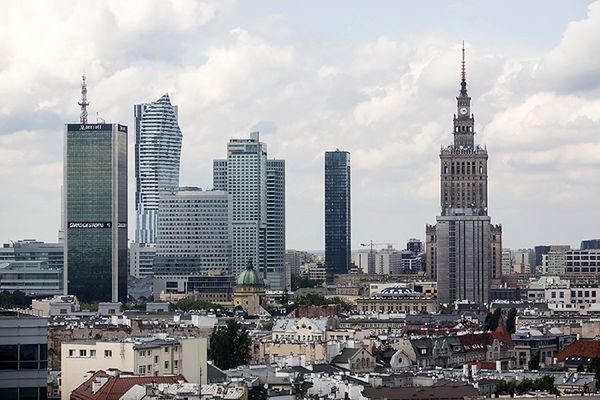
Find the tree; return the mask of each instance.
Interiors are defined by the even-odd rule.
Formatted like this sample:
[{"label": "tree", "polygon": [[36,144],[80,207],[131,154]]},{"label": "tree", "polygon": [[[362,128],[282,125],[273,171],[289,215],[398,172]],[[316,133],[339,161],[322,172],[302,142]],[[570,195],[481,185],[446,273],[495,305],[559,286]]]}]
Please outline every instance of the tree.
[{"label": "tree", "polygon": [[538,351],[532,355],[528,364],[528,368],[530,371],[539,370],[540,368],[540,352]]},{"label": "tree", "polygon": [[501,315],[502,310],[500,308],[496,308],[493,313],[488,313],[485,319],[483,329],[487,331],[494,331],[497,329]]},{"label": "tree", "polygon": [[183,298],[178,301],[174,304],[171,304],[170,307],[173,311],[176,310],[180,310],[186,312],[192,310],[209,310],[211,309],[216,310],[222,307],[218,304],[212,303],[200,300],[195,300],[191,298]]},{"label": "tree", "polygon": [[291,282],[292,290],[295,291],[301,288],[312,288],[317,287],[317,286],[322,284],[322,280],[312,280],[307,277],[300,276],[296,275],[292,275],[291,280]]},{"label": "tree", "polygon": [[588,365],[588,370],[586,371],[595,373],[595,377],[596,379],[600,379],[600,358],[596,357],[593,357]]},{"label": "tree", "polygon": [[235,320],[229,320],[226,325],[217,327],[213,332],[210,338],[210,347],[208,356],[219,369],[229,369],[246,364],[250,361],[251,357],[250,349],[251,341],[247,329],[243,327]]},{"label": "tree", "polygon": [[512,307],[508,312],[506,323],[506,327],[508,331],[510,334],[514,334],[516,331],[516,322],[517,312],[516,308]]}]

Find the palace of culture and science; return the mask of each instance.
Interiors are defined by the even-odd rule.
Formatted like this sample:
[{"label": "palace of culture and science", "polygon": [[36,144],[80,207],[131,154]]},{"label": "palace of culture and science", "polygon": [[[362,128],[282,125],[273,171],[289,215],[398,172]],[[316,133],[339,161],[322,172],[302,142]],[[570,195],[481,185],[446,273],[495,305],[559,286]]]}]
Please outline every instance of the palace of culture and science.
[{"label": "palace of culture and science", "polygon": [[460,92],[457,98],[457,112],[453,120],[454,144],[441,148],[440,157],[440,193],[441,215],[436,218],[436,225],[426,227],[428,276],[438,281],[438,299],[440,303],[451,303],[457,300],[466,300],[482,303],[488,303],[490,283],[494,279],[500,278],[501,270],[501,226],[491,224],[491,219],[488,215],[487,171],[488,150],[475,144],[474,116],[471,112],[471,98],[468,94],[465,70],[464,51],[463,47],[462,75]]}]

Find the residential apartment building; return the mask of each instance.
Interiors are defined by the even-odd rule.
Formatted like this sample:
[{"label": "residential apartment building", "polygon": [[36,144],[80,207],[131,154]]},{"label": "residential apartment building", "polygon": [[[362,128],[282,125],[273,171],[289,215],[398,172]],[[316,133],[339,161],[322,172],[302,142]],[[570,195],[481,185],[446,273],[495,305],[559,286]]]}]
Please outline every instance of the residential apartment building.
[{"label": "residential apartment building", "polygon": [[75,341],[69,341],[61,343],[61,375],[62,379],[61,396],[62,400],[68,400],[72,391],[85,381],[88,371],[115,369],[132,372],[137,375],[144,376],[153,376],[173,374],[181,374],[190,382],[207,384],[207,338],[175,338],[159,335],[154,337],[136,338],[129,338],[118,341],[83,340]]},{"label": "residential apartment building", "polygon": [[174,191],[179,185],[180,156],[182,141],[182,134],[178,122],[178,107],[171,104],[169,94],[164,94],[156,102],[138,104],[134,104],[135,136],[135,161],[136,195],[135,203],[136,213],[136,243],[156,243],[159,202],[160,192],[165,191]]}]

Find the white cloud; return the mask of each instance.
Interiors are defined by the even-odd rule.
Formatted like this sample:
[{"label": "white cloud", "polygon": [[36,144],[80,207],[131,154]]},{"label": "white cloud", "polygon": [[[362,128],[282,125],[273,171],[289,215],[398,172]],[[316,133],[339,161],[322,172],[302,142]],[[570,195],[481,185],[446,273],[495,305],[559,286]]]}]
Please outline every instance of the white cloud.
[{"label": "white cloud", "polygon": [[[451,126],[459,84],[460,41],[447,34],[396,36],[383,31],[367,39],[353,39],[338,49],[324,38],[322,42],[310,41],[280,14],[272,36],[267,25],[255,30],[238,19],[227,19],[236,7],[229,2],[129,1],[43,3],[10,1],[0,15],[0,35],[7,39],[0,43],[0,91],[7,100],[0,103],[0,180],[11,191],[0,199],[0,240],[36,237],[53,240],[59,221],[63,123],[78,119],[79,76],[84,69],[88,75],[91,115],[131,125],[133,103],[154,100],[167,91],[178,106],[183,135],[182,184],[206,187],[212,184],[212,159],[225,156],[227,139],[244,135],[257,126],[268,127],[260,136],[268,144],[269,156],[287,159],[288,246],[293,247],[322,248],[323,152],[338,147],[352,152],[353,184],[353,239],[356,243],[372,238],[396,242],[423,236],[425,224],[434,222],[439,206],[439,147],[451,142]],[[565,237],[574,242],[586,234],[585,221],[600,216],[591,206],[600,193],[598,173],[600,97],[595,91],[577,92],[582,86],[568,83],[598,80],[596,58],[583,56],[598,53],[598,3],[593,3],[586,19],[569,25],[560,43],[548,54],[513,58],[495,47],[467,43],[467,72],[478,129],[477,141],[488,145],[490,154],[490,191],[493,221],[504,223],[505,243],[516,247]],[[568,222],[560,223],[565,202],[579,205]],[[589,213],[583,223],[579,214],[586,205]],[[557,226],[562,233],[552,236],[547,232]],[[568,58],[579,64],[570,70]]]}]

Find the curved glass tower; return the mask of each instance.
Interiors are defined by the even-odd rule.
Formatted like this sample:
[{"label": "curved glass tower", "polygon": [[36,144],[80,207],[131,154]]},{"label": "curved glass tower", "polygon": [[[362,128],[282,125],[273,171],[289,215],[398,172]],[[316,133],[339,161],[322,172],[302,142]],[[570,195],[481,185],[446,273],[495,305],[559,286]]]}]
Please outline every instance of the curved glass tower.
[{"label": "curved glass tower", "polygon": [[136,233],[136,243],[156,243],[157,221],[157,216],[159,201],[159,194],[164,191],[172,191],[177,189],[179,185],[180,158],[182,141],[182,134],[178,124],[177,106],[171,104],[169,96],[165,94],[155,102],[134,105],[134,113],[136,134],[135,149],[136,195],[136,214],[137,218]]}]

